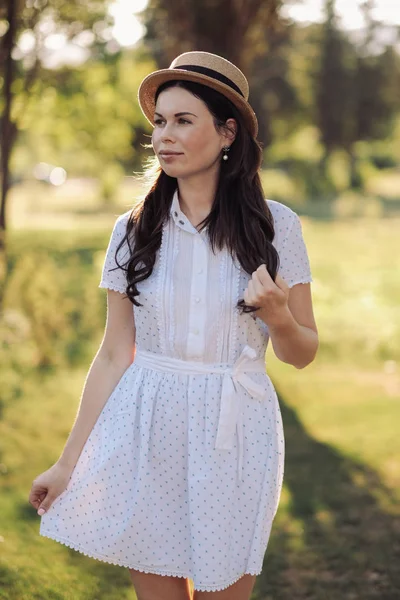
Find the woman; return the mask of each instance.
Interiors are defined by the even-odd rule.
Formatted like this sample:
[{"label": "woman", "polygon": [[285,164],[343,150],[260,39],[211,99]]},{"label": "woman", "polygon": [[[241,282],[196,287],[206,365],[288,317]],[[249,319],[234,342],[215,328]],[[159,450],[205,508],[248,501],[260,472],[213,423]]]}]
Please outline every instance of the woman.
[{"label": "woman", "polygon": [[301,369],[313,360],[319,345],[310,292],[311,272],[298,215],[284,204],[264,199],[259,177],[261,158],[256,117],[248,102],[248,84],[242,72],[229,61],[209,53],[191,52],[181,55],[166,69],[149,74],[139,88],[139,102],[145,115],[153,123],[152,145],[160,166],[153,185],[143,201],[117,219],[109,242],[99,287],[107,288],[108,312],[104,338],[88,374],[76,421],[58,462],[34,481],[29,500],[42,516],[40,533],[95,558],[128,567],[139,600],[189,600],[189,577],[194,583],[194,599],[243,600],[250,598],[256,575],[260,573],[282,486],[284,459],[284,437],[277,395],[265,370],[264,356],[269,339],[278,358]]}]

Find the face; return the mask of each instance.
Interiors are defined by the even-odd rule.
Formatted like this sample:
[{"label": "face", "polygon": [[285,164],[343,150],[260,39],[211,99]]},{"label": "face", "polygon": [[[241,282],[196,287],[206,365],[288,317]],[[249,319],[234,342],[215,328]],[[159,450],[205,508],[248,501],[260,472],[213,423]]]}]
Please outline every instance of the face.
[{"label": "face", "polygon": [[217,131],[214,124],[214,120],[205,103],[185,89],[178,87],[173,87],[162,91],[157,100],[155,111],[152,139],[153,148],[162,168],[169,176],[179,178],[186,178],[214,168],[219,168],[223,146],[230,145],[233,141]]}]

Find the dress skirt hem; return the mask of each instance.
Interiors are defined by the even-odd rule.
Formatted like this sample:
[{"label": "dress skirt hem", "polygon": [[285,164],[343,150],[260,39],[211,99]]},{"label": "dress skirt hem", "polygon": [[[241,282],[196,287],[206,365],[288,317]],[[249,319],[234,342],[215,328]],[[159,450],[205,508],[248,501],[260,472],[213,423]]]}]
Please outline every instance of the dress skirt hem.
[{"label": "dress skirt hem", "polygon": [[238,581],[243,576],[247,574],[258,576],[262,570],[262,565],[259,569],[248,570],[228,580],[221,582],[209,584],[196,583],[193,579],[193,575],[187,572],[173,571],[170,570],[166,571],[146,566],[134,564],[130,562],[118,559],[114,559],[91,550],[88,552],[82,545],[75,543],[68,539],[64,538],[57,533],[49,531],[45,532],[41,531],[40,535],[58,542],[86,556],[106,563],[137,570],[144,573],[149,573],[163,576],[167,576],[187,578],[192,580],[194,584],[194,590],[210,592],[215,591],[222,591]]}]

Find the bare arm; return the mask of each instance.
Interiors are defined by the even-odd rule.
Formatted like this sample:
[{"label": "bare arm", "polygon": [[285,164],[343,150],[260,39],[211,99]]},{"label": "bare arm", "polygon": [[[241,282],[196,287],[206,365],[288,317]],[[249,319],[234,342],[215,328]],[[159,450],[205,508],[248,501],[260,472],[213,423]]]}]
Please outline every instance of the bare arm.
[{"label": "bare arm", "polygon": [[318,347],[318,334],[313,312],[310,283],[300,283],[290,287],[278,273],[274,282],[264,264],[252,273],[252,277],[244,294],[244,299],[247,304],[258,307],[255,314],[268,325],[269,332],[274,351],[277,357],[284,362],[291,364],[299,369],[303,368],[314,360]]},{"label": "bare arm", "polygon": [[297,284],[290,289],[287,309],[282,312],[279,318],[268,324],[271,340],[275,354],[282,361],[293,365],[299,369],[303,368],[314,360],[319,344],[317,328],[313,312],[310,284]]},{"label": "bare arm", "polygon": [[298,215],[289,208],[281,206],[279,210],[281,220],[281,234],[284,229],[283,240],[278,236],[276,242],[276,247],[279,257],[279,268],[274,282],[270,276],[265,265],[261,265],[252,275],[248,288],[248,303],[260,308],[255,314],[267,324],[273,348],[276,356],[282,361],[292,365],[299,369],[303,368],[312,362],[316,355],[319,343],[317,327],[314,318],[310,282],[312,281],[310,264],[306,245],[303,237],[302,224]]},{"label": "bare arm", "polygon": [[104,406],[115,387],[125,371],[133,361],[135,348],[135,327],[132,302],[119,292],[107,289],[107,318],[104,336],[98,351],[89,369],[85,382],[76,418],[69,436],[61,455],[57,462],[64,467],[72,471],[79,457],[85,443]]}]

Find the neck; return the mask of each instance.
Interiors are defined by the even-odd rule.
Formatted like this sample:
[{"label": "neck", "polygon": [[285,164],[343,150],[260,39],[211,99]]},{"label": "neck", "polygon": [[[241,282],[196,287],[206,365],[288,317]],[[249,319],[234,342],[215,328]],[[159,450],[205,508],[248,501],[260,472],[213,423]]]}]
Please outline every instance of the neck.
[{"label": "neck", "polygon": [[196,228],[199,223],[205,219],[210,212],[214,201],[217,187],[218,173],[213,172],[194,177],[182,179],[178,179],[178,191],[180,207],[182,211],[187,217]]}]

